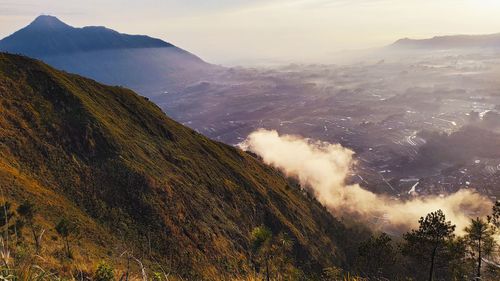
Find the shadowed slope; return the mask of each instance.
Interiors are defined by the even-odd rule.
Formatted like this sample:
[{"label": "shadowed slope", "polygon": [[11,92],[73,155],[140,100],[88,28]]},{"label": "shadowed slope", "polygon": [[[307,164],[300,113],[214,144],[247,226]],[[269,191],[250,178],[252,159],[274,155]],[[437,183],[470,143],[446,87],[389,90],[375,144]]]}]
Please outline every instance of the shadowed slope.
[{"label": "shadowed slope", "polygon": [[[310,273],[319,272],[328,265],[345,263],[344,250],[352,239],[341,224],[329,215],[326,210],[275,171],[250,155],[232,147],[212,141],[168,118],[156,105],[124,88],[104,86],[91,80],[57,71],[40,62],[14,55],[0,54],[0,184],[8,189],[8,197],[17,202],[31,196],[42,204],[44,218],[50,226],[62,213],[70,217],[81,217],[78,221],[86,231],[82,232],[82,238],[93,251],[87,250],[90,256],[108,252],[115,257],[127,246],[171,267],[173,271],[192,278],[219,279],[221,274],[242,274],[250,270],[249,234],[255,226],[268,225],[275,233],[287,232],[295,242],[293,254],[296,266]],[[61,199],[52,198],[51,194],[57,194]],[[96,234],[103,243],[97,243]]]}]

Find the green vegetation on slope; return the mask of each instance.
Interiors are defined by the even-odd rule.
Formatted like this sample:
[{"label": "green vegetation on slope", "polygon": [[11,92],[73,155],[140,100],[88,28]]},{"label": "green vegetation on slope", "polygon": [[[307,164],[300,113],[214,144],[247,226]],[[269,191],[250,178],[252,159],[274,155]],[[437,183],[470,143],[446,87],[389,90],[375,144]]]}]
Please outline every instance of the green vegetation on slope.
[{"label": "green vegetation on slope", "polygon": [[[312,275],[331,265],[346,266],[349,262],[346,253],[356,237],[347,230],[320,205],[279,173],[252,156],[232,147],[212,141],[168,118],[156,105],[124,88],[105,86],[88,79],[58,71],[40,62],[19,56],[0,54],[0,186],[5,199],[13,202],[16,207],[29,198],[39,208],[35,221],[47,231],[40,244],[51,265],[71,272],[73,266],[94,266],[95,259],[122,260],[119,256],[127,250],[147,261],[161,264],[177,275],[195,279],[221,279],[221,276],[244,275],[253,271],[251,231],[256,227],[265,226],[275,235],[286,234],[293,243],[291,264],[300,271]],[[79,231],[72,247],[78,253],[72,262],[61,262],[65,255],[55,227],[62,217],[69,218],[77,224]]]}]

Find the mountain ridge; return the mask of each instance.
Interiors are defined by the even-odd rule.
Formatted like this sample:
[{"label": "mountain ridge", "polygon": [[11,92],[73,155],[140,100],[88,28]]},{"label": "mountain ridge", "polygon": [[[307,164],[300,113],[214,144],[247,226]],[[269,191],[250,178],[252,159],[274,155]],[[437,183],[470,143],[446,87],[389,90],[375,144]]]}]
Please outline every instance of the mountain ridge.
[{"label": "mountain ridge", "polygon": [[461,34],[453,35],[435,36],[431,38],[419,39],[404,38],[396,40],[390,47],[414,48],[417,49],[449,49],[472,48],[500,48],[500,33],[492,33],[494,34],[472,35]]},{"label": "mountain ridge", "polygon": [[[350,264],[347,249],[353,245],[356,236],[315,200],[272,168],[253,156],[235,148],[211,140],[168,118],[159,107],[128,89],[106,86],[80,76],[58,71],[43,63],[21,56],[0,53],[0,183],[8,199],[17,204],[27,199],[38,202],[40,209],[40,219],[51,230],[58,217],[69,217],[75,219],[82,229],[77,248],[83,257],[73,264],[84,263],[97,258],[105,258],[119,264],[125,262],[119,256],[125,250],[132,250],[147,260],[154,260],[168,266],[178,276],[198,280],[220,280],[220,276],[239,275],[251,272],[250,233],[252,228],[262,225],[268,226],[274,234],[287,233],[294,242],[292,252],[293,266],[310,275],[321,274],[322,269],[333,264],[346,266]],[[46,254],[57,258],[57,250],[52,251],[55,242],[49,239],[50,231],[42,243],[47,247]]]}]

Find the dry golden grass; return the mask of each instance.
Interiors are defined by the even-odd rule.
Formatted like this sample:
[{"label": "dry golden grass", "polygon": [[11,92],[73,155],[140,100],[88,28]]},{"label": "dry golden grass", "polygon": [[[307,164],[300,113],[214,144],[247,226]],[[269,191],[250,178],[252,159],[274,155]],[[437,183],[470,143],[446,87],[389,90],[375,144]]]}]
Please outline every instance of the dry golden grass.
[{"label": "dry golden grass", "polygon": [[[0,54],[0,187],[4,192],[4,198],[17,206],[27,198],[40,208],[35,221],[46,230],[42,240],[44,268],[60,271],[66,277],[83,268],[86,272],[95,267],[96,261],[105,260],[121,271],[124,267],[124,260],[119,256],[126,250],[134,252],[148,265],[152,265],[154,259],[180,276],[190,277],[194,280],[204,279],[217,280],[223,275],[231,276],[244,275],[251,270],[249,233],[256,226],[269,225],[275,233],[285,232],[294,240],[293,264],[301,265],[301,271],[313,273],[321,268],[345,262],[347,256],[342,247],[356,238],[319,203],[304,195],[302,191],[279,173],[251,155],[229,146],[211,140],[168,118],[158,106],[126,89],[102,85],[88,79],[58,71],[40,62],[23,57]],[[71,239],[74,256],[69,262],[63,258],[61,241],[53,228],[62,217],[69,217],[80,229],[80,235]]]}]

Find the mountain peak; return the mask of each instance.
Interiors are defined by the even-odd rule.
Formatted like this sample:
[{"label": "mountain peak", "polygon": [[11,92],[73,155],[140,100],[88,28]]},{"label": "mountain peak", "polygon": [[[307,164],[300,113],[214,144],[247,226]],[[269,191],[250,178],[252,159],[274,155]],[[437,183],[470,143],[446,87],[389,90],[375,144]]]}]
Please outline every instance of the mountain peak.
[{"label": "mountain peak", "polygon": [[56,17],[48,15],[42,15],[38,17],[26,27],[1,40],[0,41],[0,51],[22,54],[33,57],[38,58],[51,55],[55,55],[102,50],[117,49],[146,48],[153,48],[174,47],[173,45],[162,40],[142,35],[133,35],[123,34],[113,30],[102,27],[93,27],[75,28],[63,22]]},{"label": "mountain peak", "polygon": [[33,28],[54,29],[69,28],[71,27],[60,20],[56,17],[48,15],[39,15],[28,27]]}]

